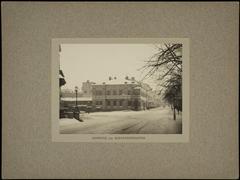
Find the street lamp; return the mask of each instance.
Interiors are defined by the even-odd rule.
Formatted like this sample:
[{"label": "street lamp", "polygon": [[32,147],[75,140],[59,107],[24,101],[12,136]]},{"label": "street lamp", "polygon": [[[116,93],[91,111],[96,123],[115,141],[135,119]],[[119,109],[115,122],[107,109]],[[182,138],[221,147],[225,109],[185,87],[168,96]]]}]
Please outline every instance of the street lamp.
[{"label": "street lamp", "polygon": [[79,87],[75,86],[76,99],[76,108],[77,106],[77,100],[78,88]]},{"label": "street lamp", "polygon": [[77,106],[77,100],[78,88],[79,87],[75,86],[76,100],[76,106],[74,111],[74,115],[75,119],[80,120],[78,121],[82,122],[84,121],[80,119],[80,111]]}]

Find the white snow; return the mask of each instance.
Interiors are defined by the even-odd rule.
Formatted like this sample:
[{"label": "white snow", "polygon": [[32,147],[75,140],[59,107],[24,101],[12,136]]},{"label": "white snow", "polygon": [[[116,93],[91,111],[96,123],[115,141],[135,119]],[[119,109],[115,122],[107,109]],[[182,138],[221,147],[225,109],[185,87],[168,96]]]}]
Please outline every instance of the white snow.
[{"label": "white snow", "polygon": [[80,115],[80,118],[85,122],[80,122],[74,119],[60,119],[60,129],[61,133],[70,133],[91,134],[98,133],[103,134],[101,133],[110,134],[116,133],[123,134],[121,133],[128,134],[126,133],[136,134],[138,133],[143,134],[156,134],[179,133],[181,130],[181,115],[177,115],[177,121],[173,120],[173,116],[171,110],[167,108],[163,109],[164,108],[159,108],[143,111],[124,111],[102,112],[96,112],[88,114],[86,113]]},{"label": "white snow", "polygon": [[[92,97],[79,97],[78,96],[77,101],[92,101]],[[61,100],[64,101],[76,101],[76,97],[62,97]]]}]

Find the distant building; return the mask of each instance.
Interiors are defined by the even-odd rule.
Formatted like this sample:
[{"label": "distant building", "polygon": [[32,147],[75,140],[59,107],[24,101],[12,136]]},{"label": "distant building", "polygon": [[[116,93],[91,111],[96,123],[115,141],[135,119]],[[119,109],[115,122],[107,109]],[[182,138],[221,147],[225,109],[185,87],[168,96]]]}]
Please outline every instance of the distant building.
[{"label": "distant building", "polygon": [[91,83],[88,79],[87,81],[82,83],[82,93],[83,97],[92,97],[92,85],[96,83],[92,82]]},{"label": "distant building", "polygon": [[[62,89],[61,92],[61,97],[65,98],[68,97],[73,97],[71,98],[76,97],[76,95],[75,91],[74,91],[70,89]],[[78,92],[78,97],[82,97],[83,95],[83,93],[82,92]]]},{"label": "distant building", "polygon": [[[89,107],[92,108],[92,97],[78,97],[77,100],[77,106],[80,107],[80,110],[85,110],[85,107]],[[75,107],[76,105],[76,97],[64,97],[66,98],[62,98],[61,101],[63,107]]]},{"label": "distant building", "polygon": [[159,99],[153,98],[154,93],[153,92],[149,85],[148,85],[144,83],[140,83],[135,80],[135,78],[126,78],[125,81],[120,81],[116,78],[113,78],[109,77],[109,81],[105,82],[101,84],[93,84],[92,87],[92,103],[93,109],[100,109],[104,111],[123,110],[129,110],[127,109],[136,110],[143,110],[145,109],[159,106]]}]

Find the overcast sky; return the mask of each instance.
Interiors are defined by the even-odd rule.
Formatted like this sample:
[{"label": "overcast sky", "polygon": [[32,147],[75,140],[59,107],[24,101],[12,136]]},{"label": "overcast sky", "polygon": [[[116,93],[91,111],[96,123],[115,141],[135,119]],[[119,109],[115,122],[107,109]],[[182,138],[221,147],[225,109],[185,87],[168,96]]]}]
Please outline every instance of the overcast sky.
[{"label": "overcast sky", "polygon": [[[66,84],[63,88],[72,89],[77,86],[81,89],[82,82],[89,80],[98,83],[107,82],[109,76],[116,77],[124,81],[125,76],[133,77],[137,80],[139,80],[144,76],[140,71],[136,70],[140,68],[145,64],[144,60],[145,61],[155,53],[158,51],[153,44],[61,44],[60,63],[60,69],[62,69],[65,76]],[[145,82],[155,89],[154,84],[152,79],[147,79]]]}]

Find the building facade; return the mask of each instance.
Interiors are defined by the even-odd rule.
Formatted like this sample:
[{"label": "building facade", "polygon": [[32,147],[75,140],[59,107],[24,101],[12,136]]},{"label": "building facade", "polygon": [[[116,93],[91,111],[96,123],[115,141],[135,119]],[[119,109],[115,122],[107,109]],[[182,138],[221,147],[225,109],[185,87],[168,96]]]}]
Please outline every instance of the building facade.
[{"label": "building facade", "polygon": [[[66,98],[62,98],[61,101],[61,106],[64,107],[76,107],[76,104],[78,108],[82,111],[86,111],[87,109],[87,108],[92,110],[92,98],[90,97],[78,97],[76,100],[76,97],[72,98],[74,97],[64,97]],[[77,100],[77,102],[75,101]]]},{"label": "building facade", "polygon": [[[72,98],[76,97],[76,92],[74,90],[68,89],[62,89],[60,92],[62,98],[67,98],[72,97]],[[83,97],[83,93],[82,92],[78,92],[78,97]]]},{"label": "building facade", "polygon": [[114,81],[110,81],[106,83],[92,85],[92,108],[95,109],[99,109],[103,111],[126,110],[144,110],[148,108],[157,107],[156,99],[153,99],[152,92],[151,88],[146,84],[141,84],[136,81],[133,78],[132,80],[123,82],[124,83]]},{"label": "building facade", "polygon": [[96,83],[92,82],[91,83],[88,79],[87,81],[82,83],[82,93],[83,97],[92,97],[92,85]]}]

